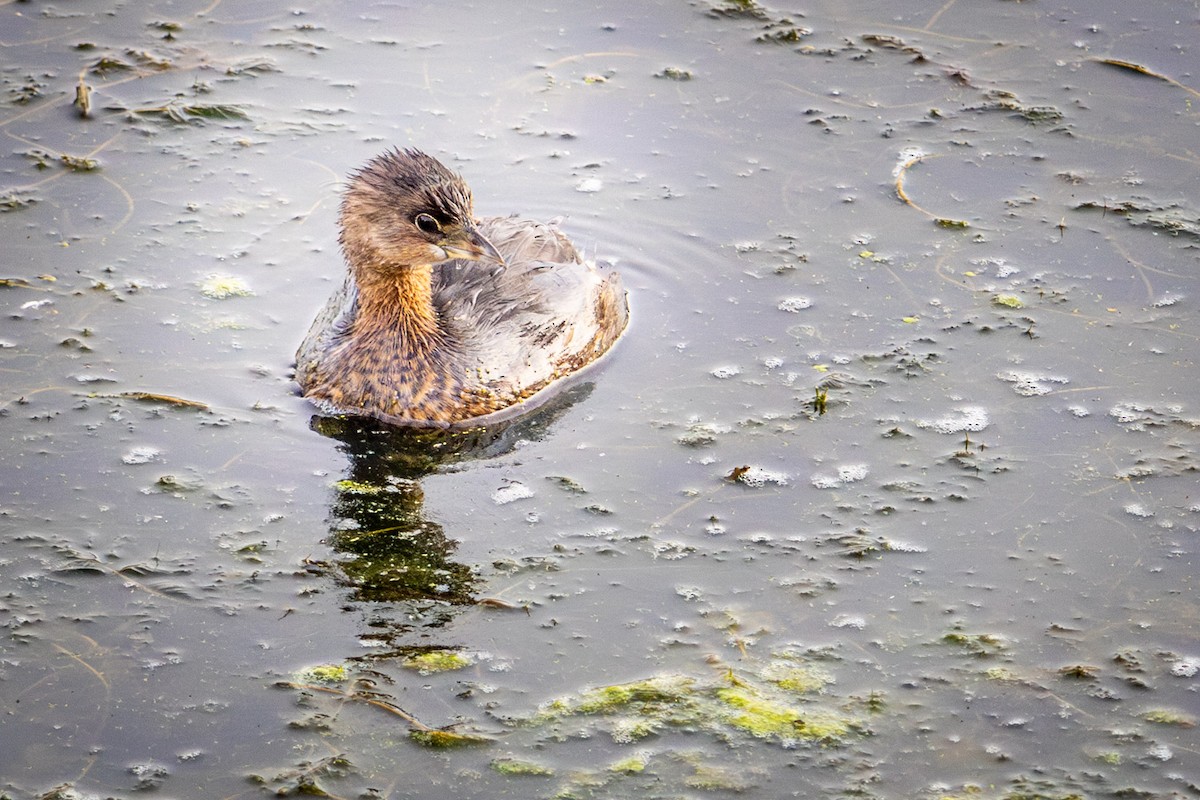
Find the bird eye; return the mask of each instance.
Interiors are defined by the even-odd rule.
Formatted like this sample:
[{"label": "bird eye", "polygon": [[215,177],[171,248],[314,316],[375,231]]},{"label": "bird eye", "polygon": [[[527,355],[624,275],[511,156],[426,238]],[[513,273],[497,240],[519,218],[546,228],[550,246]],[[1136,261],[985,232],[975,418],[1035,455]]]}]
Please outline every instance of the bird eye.
[{"label": "bird eye", "polygon": [[414,223],[418,229],[427,234],[435,234],[441,232],[441,225],[430,214],[424,213],[420,213],[414,219]]}]

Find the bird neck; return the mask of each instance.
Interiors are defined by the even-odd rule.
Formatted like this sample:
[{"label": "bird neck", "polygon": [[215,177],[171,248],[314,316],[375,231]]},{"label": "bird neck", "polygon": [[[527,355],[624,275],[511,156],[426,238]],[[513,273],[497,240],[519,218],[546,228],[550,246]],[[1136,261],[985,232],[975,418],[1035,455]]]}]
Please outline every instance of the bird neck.
[{"label": "bird neck", "polygon": [[355,332],[359,335],[379,335],[398,338],[400,343],[408,348],[422,350],[429,348],[439,340],[441,331],[437,312],[432,299],[432,267],[427,265],[405,267],[389,271],[385,274],[358,275],[358,309],[355,322]]}]

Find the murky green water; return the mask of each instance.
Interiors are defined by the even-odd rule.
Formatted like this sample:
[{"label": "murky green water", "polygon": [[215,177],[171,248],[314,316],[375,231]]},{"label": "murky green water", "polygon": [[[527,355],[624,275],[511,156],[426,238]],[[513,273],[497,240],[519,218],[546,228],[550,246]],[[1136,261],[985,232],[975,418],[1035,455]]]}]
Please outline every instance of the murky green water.
[{"label": "murky green water", "polygon": [[[811,3],[803,8],[708,0],[630,6],[425,3],[122,2],[0,5],[0,228],[3,244],[0,331],[0,793],[14,797],[236,797],[324,791],[335,797],[1193,797],[1200,794],[1196,556],[1200,539],[1197,282],[1200,271],[1200,7],[1195,3]],[[390,144],[420,146],[465,173],[481,213],[555,217],[588,253],[617,262],[632,293],[631,331],[591,382],[533,421],[465,437],[389,436],[311,419],[289,378],[290,356],[341,270],[334,223],[339,177]]]}]

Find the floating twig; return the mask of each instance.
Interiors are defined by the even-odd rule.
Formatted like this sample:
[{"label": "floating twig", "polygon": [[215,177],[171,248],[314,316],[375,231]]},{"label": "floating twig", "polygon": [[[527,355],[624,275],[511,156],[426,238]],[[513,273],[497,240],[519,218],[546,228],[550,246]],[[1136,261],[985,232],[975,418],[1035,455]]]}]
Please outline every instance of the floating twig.
[{"label": "floating twig", "polygon": [[101,397],[118,397],[137,401],[161,403],[178,407],[195,408],[207,411],[212,409],[209,405],[205,403],[169,395],[139,391],[131,391],[110,395],[94,395]]},{"label": "floating twig", "polygon": [[945,228],[970,228],[968,221],[939,216],[920,206],[911,199],[905,190],[904,183],[908,170],[915,165],[928,157],[922,154],[918,154],[910,156],[895,169],[895,189],[897,196],[902,202],[930,218],[938,225]]},{"label": "floating twig", "polygon": [[86,118],[90,117],[91,107],[91,97],[92,89],[85,80],[86,70],[80,73],[78,82],[76,86],[74,105],[78,108],[80,116]]},{"label": "floating twig", "polygon": [[1160,80],[1172,85],[1200,98],[1200,92],[1166,75],[1151,70],[1139,64],[1119,59],[1109,58],[1097,58],[1097,62],[1118,68],[1130,71]]}]

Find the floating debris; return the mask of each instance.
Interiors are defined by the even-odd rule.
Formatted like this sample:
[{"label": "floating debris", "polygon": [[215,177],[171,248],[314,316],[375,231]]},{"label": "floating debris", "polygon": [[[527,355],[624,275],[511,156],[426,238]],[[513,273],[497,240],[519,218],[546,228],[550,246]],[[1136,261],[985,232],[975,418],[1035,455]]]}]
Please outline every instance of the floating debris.
[{"label": "floating debris", "polygon": [[759,43],[784,44],[795,44],[813,33],[811,28],[792,24],[791,20],[784,19],[767,27],[765,31],[756,37],[755,41]]},{"label": "floating debris", "polygon": [[659,72],[654,74],[654,77],[678,81],[690,81],[693,77],[692,72],[681,68],[671,67],[667,67]]},{"label": "floating debris", "polygon": [[210,406],[206,403],[164,394],[138,391],[119,392],[114,396],[137,401],[164,404],[178,407],[193,408],[204,410],[210,410]]},{"label": "floating debris", "polygon": [[587,490],[580,484],[572,478],[564,476],[547,476],[546,479],[556,484],[558,487],[571,494],[578,495],[586,494]]},{"label": "floating debris", "polygon": [[1086,201],[1075,206],[1075,210],[1099,210],[1106,214],[1122,215],[1133,226],[1155,228],[1174,235],[1183,235],[1194,238],[1200,238],[1200,212],[1183,206],[1177,203],[1157,203],[1147,198],[1137,197],[1117,203],[1106,201]]},{"label": "floating debris", "polygon": [[91,99],[92,89],[87,83],[82,73],[76,86],[75,98],[73,104],[78,110],[81,117],[86,118],[90,117],[91,109]]},{"label": "floating debris", "polygon": [[1192,715],[1179,711],[1168,709],[1152,709],[1143,712],[1140,716],[1147,721],[1155,724],[1168,725],[1188,728],[1195,727],[1196,719]]},{"label": "floating debris", "polygon": [[718,379],[723,380],[738,376],[741,372],[741,368],[735,365],[728,365],[715,368],[709,374]]},{"label": "floating debris", "polygon": [[786,473],[768,470],[757,466],[747,466],[737,468],[727,476],[727,480],[736,481],[753,488],[760,488],[769,483],[781,486],[787,486],[789,482],[789,477]]},{"label": "floating debris", "polygon": [[492,740],[484,736],[473,734],[461,733],[449,730],[442,729],[440,730],[414,730],[409,733],[409,738],[416,743],[435,749],[452,749],[492,744]]},{"label": "floating debris", "polygon": [[1151,70],[1142,65],[1124,60],[1112,58],[1097,58],[1096,61],[1102,64],[1133,72],[1160,80],[1170,84],[1200,98],[1200,92],[1166,75]]},{"label": "floating debris", "polygon": [[176,123],[185,123],[202,120],[241,120],[248,119],[246,112],[236,105],[191,104],[169,103],[161,106],[131,109],[132,113],[143,116],[156,117]]},{"label": "floating debris", "polygon": [[1004,637],[995,634],[985,633],[965,633],[961,631],[952,631],[942,637],[942,642],[959,646],[970,654],[979,657],[985,657],[995,655],[1007,649],[1008,645]]}]

